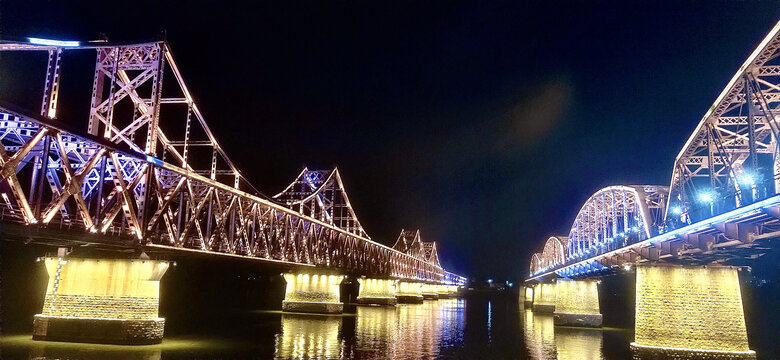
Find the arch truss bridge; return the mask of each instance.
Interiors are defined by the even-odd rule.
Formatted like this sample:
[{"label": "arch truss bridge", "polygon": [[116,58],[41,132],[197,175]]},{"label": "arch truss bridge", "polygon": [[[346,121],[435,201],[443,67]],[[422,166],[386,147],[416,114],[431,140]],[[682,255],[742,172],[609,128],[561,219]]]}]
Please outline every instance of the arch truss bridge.
[{"label": "arch truss bridge", "polygon": [[708,110],[685,143],[672,165],[669,185],[629,185],[611,186],[597,191],[583,204],[568,233],[550,237],[540,252],[532,255],[529,280],[557,277],[583,277],[612,272],[622,265],[648,261],[707,264],[728,262],[762,255],[768,247],[766,239],[780,236],[780,154],[778,144],[780,133],[780,22],[762,41],[738,70]]}]

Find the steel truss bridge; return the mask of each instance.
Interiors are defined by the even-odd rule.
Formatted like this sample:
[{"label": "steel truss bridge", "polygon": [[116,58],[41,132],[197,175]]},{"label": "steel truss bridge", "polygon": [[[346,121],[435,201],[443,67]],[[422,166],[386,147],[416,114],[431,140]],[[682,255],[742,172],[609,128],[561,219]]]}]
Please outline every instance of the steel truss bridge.
[{"label": "steel truss bridge", "polygon": [[[48,55],[41,110],[37,115],[0,103],[0,213],[3,235],[63,246],[89,245],[157,252],[192,252],[250,259],[291,268],[320,268],[344,273],[464,286],[466,279],[441,268],[434,243],[423,242],[418,233],[407,242],[404,230],[398,240],[406,246],[389,247],[372,240],[361,225],[351,205],[338,169],[319,171],[304,169],[284,191],[272,197],[264,196],[251,185],[232,162],[212,132],[184,80],[168,43],[164,40],[142,43],[122,44],[99,41],[84,43],[30,38],[24,41],[0,41],[0,52],[39,52]],[[87,132],[80,132],[56,120],[63,53],[93,51],[96,57]]]},{"label": "steel truss bridge", "polygon": [[759,257],[769,249],[769,240],[780,236],[780,152],[778,146],[780,131],[780,24],[778,23],[745,61],[705,114],[675,159],[669,185],[639,185],[611,186],[597,191],[583,204],[568,234],[549,237],[541,252],[532,255],[529,280],[538,281],[558,277],[576,278],[608,274],[627,264],[646,261],[697,264],[724,263]]}]

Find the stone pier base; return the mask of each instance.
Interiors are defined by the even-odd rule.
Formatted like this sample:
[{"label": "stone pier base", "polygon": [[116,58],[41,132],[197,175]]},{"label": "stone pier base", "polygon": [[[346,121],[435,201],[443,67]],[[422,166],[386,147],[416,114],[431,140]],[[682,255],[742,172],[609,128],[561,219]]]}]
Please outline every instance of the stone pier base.
[{"label": "stone pier base", "polygon": [[598,283],[594,280],[567,280],[559,279],[556,283],[555,287],[556,291],[556,303],[554,315],[554,321],[555,325],[567,326],[598,327],[602,327],[602,317],[600,310],[598,296]]},{"label": "stone pier base", "polygon": [[631,344],[635,359],[755,359],[755,353],[749,349],[737,268],[718,266],[686,266],[638,265],[636,273],[636,299],[635,342]]},{"label": "stone pier base", "polygon": [[289,312],[317,313],[328,314],[339,314],[343,312],[343,304],[340,300],[340,284],[345,276],[337,275],[292,273],[284,274],[286,285],[285,298],[282,303],[282,311]]},{"label": "stone pier base", "polygon": [[756,360],[756,353],[753,351],[730,351],[704,350],[673,348],[669,348],[639,345],[635,343],[630,344],[632,356],[634,360],[665,360],[669,359],[682,360]]},{"label": "stone pier base", "polygon": [[422,295],[398,295],[396,296],[398,304],[399,303],[416,304],[420,304],[424,302],[424,299]]},{"label": "stone pier base", "polygon": [[567,326],[592,327],[602,327],[602,314],[590,314],[568,313],[564,313],[555,311],[554,314],[554,325]]},{"label": "stone pier base", "polygon": [[283,300],[282,305],[282,311],[289,312],[314,313],[329,314],[341,314],[343,311],[343,303],[339,302],[324,302],[302,301],[293,301]]},{"label": "stone pier base", "polygon": [[532,305],[532,309],[534,312],[543,313],[547,313],[551,314],[554,313],[555,309],[555,304],[547,304],[535,303]]},{"label": "stone pier base", "polygon": [[360,284],[360,289],[356,302],[361,305],[396,305],[397,301],[396,297],[398,280],[386,279],[362,278],[359,280]]},{"label": "stone pier base", "polygon": [[157,344],[162,342],[165,320],[161,318],[155,319],[103,319],[58,317],[39,315],[34,316],[32,340],[117,344],[124,345],[138,345]]}]

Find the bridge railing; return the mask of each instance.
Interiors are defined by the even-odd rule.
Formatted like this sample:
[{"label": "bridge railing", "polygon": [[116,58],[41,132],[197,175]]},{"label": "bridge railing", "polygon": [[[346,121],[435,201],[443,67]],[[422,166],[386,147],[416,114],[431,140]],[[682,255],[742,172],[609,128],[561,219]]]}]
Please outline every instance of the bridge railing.
[{"label": "bridge railing", "polygon": [[3,221],[47,228],[64,228],[85,233],[84,242],[114,234],[120,244],[178,250],[226,254],[298,266],[328,268],[365,275],[385,276],[408,280],[464,284],[465,279],[426,262],[269,201],[179,167],[88,135],[77,135],[52,121],[44,120],[0,107],[0,181],[0,198]]}]

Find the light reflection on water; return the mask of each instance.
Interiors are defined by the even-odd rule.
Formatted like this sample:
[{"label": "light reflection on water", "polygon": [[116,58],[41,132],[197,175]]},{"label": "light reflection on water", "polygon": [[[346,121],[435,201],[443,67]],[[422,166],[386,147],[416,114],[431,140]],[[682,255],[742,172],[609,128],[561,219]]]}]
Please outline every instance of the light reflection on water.
[{"label": "light reflection on water", "polygon": [[570,327],[554,327],[553,315],[543,314],[536,314],[529,310],[525,310],[524,317],[524,336],[530,358],[534,360],[596,360],[604,358],[602,351],[603,335],[602,330]]},{"label": "light reflection on water", "polygon": [[443,299],[436,301],[428,301],[418,305],[412,305],[400,304],[394,308],[390,307],[358,307],[356,316],[355,345],[350,354],[354,356],[396,359],[421,358],[432,358],[438,356],[442,348],[446,348],[462,342],[464,322],[465,301],[461,299]]},{"label": "light reflection on water", "polygon": [[160,345],[138,346],[98,345],[32,341],[28,335],[0,337],[0,359],[78,360],[117,359],[140,360],[205,359],[390,359],[472,359],[476,358],[553,360],[576,359],[587,360],[603,358],[602,330],[554,327],[551,315],[536,315],[500,301],[444,299],[420,304],[400,304],[395,307],[357,307],[356,313],[332,316],[282,313],[278,311],[260,311],[238,314],[226,320],[230,330],[213,326],[186,328],[190,332],[199,332],[189,337],[170,335]]},{"label": "light reflection on water", "polygon": [[343,344],[339,338],[343,319],[339,316],[323,316],[299,314],[281,314],[281,334],[276,335],[275,357],[280,359],[325,358],[340,358],[343,350]]}]

